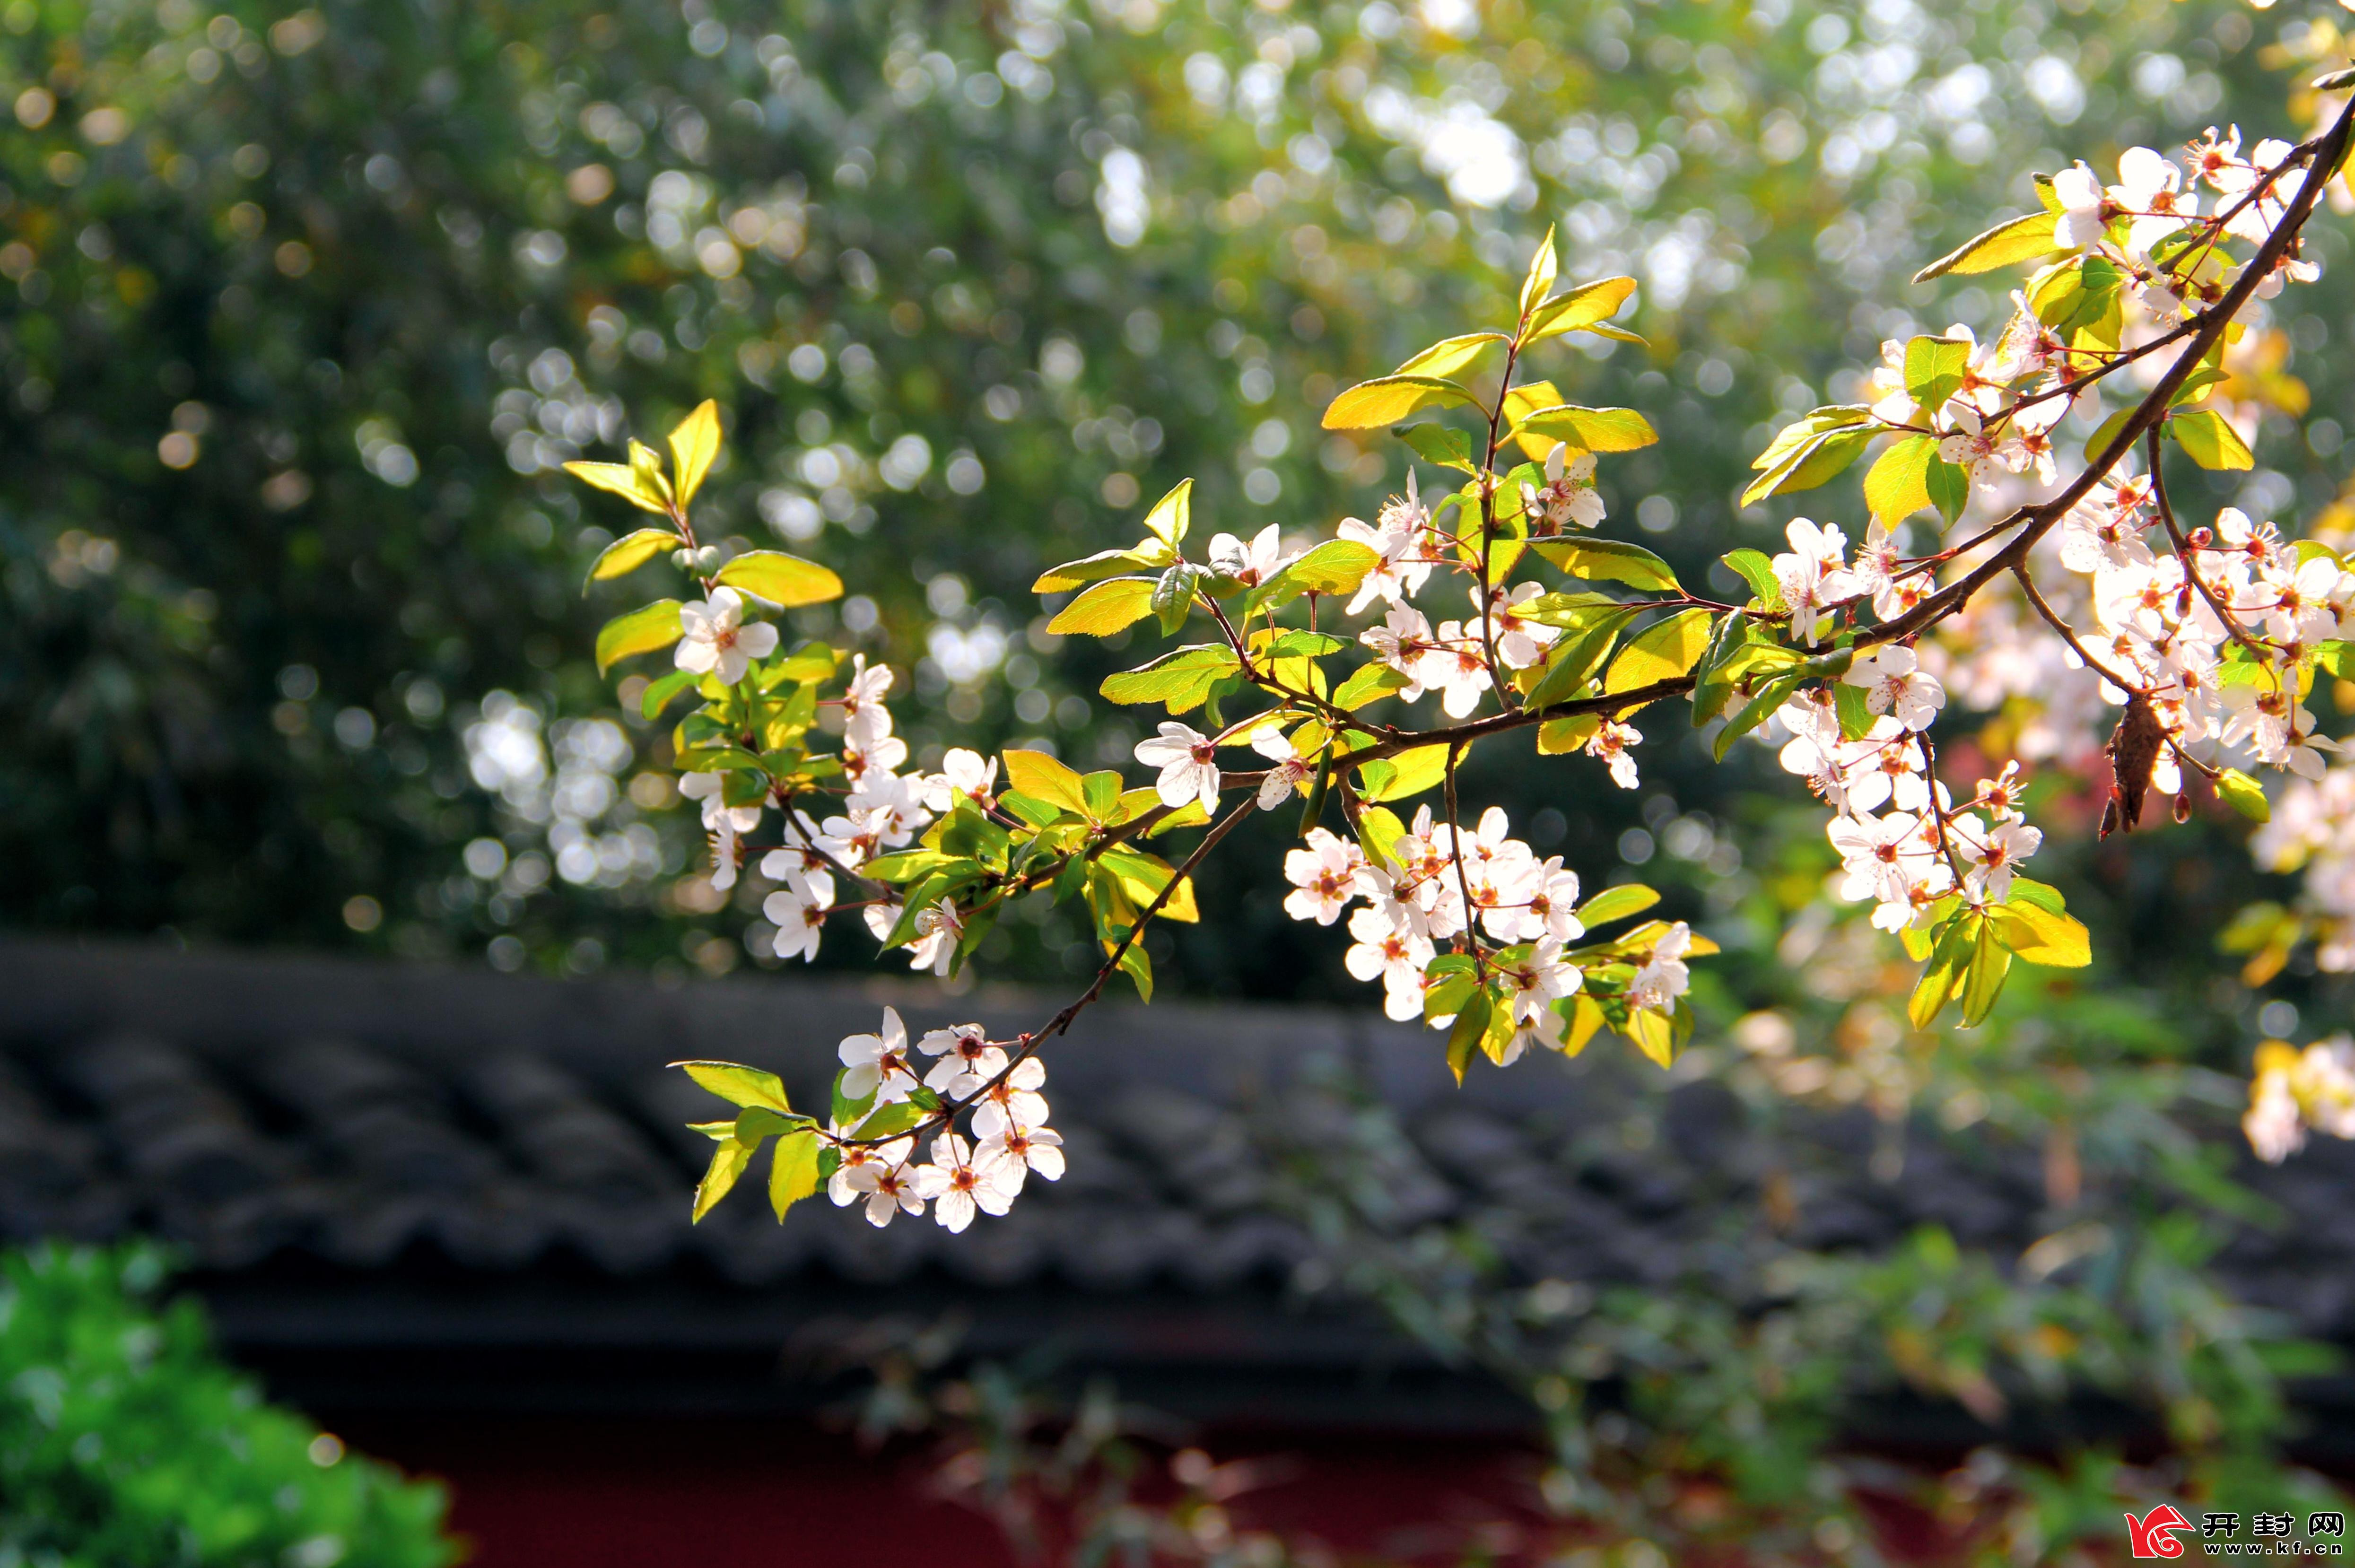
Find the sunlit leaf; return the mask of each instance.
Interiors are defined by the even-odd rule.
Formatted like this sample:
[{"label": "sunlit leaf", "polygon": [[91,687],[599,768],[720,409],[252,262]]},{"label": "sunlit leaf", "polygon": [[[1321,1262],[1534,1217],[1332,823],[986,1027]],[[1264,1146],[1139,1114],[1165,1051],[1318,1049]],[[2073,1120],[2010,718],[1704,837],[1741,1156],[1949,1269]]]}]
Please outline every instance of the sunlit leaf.
[{"label": "sunlit leaf", "polygon": [[1083,592],[1054,616],[1046,628],[1050,634],[1108,636],[1151,614],[1156,579],[1146,578],[1118,578],[1096,583]]},{"label": "sunlit leaf", "polygon": [[1397,423],[1424,408],[1461,406],[1477,401],[1469,389],[1452,380],[1428,376],[1413,375],[1386,377],[1365,382],[1343,391],[1327,407],[1322,421],[1323,429],[1349,430],[1380,428]]},{"label": "sunlit leaf", "polygon": [[645,483],[642,475],[629,464],[573,461],[563,464],[564,471],[597,488],[621,496],[645,510],[667,516],[669,509],[666,498]]},{"label": "sunlit leaf", "polygon": [[674,463],[674,484],[679,505],[684,507],[695,496],[720,448],[721,430],[716,400],[706,400],[672,431],[669,440]]},{"label": "sunlit leaf", "polygon": [[826,567],[780,551],[753,549],[736,556],[721,567],[715,577],[719,583],[736,588],[786,609],[838,599],[844,592],[840,577]]},{"label": "sunlit leaf", "polygon": [[595,660],[601,675],[622,658],[669,647],[681,637],[680,603],[675,600],[663,600],[623,614],[607,623],[599,632],[595,645]]}]

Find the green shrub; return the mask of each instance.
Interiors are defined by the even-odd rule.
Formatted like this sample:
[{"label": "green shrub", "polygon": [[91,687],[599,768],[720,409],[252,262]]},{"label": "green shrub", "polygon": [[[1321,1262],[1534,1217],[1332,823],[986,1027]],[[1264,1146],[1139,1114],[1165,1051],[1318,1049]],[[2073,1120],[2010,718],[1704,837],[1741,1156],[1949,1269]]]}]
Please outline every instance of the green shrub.
[{"label": "green shrub", "polygon": [[407,1482],[391,1467],[352,1455],[301,1415],[269,1405],[252,1382],[219,1360],[200,1307],[187,1298],[160,1306],[153,1297],[166,1271],[159,1253],[144,1244],[103,1251],[51,1244],[0,1255],[0,1568],[427,1568],[456,1561],[458,1547],[441,1529],[447,1499],[438,1485]]}]

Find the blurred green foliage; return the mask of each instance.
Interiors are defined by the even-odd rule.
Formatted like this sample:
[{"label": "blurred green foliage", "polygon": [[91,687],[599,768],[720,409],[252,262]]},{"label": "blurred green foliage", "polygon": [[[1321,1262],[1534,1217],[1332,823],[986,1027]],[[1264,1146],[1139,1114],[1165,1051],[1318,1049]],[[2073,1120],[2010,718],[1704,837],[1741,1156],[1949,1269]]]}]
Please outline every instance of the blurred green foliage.
[{"label": "blurred green foliage", "polygon": [[439,1486],[408,1482],[382,1464],[346,1454],[341,1443],[294,1414],[263,1403],[255,1387],[216,1358],[199,1307],[186,1298],[159,1308],[153,1299],[165,1271],[158,1254],[144,1245],[112,1251],[50,1246],[0,1255],[0,1561],[81,1568],[432,1568],[457,1561],[457,1546],[441,1531],[445,1499]]},{"label": "blurred green foliage", "polygon": [[[1809,404],[1912,322],[1993,321],[2003,304],[1982,289],[1909,290],[1907,270],[2028,196],[2026,172],[2230,117],[2280,129],[2283,86],[2245,6],[2151,0],[1722,6],[1051,4],[453,4],[14,0],[0,7],[0,89],[19,123],[0,146],[0,897],[19,923],[489,954],[504,966],[740,961],[749,911],[713,911],[674,889],[693,848],[651,781],[630,791],[644,731],[617,723],[584,656],[620,590],[575,591],[613,518],[554,482],[557,462],[616,447],[623,407],[658,431],[707,394],[727,409],[736,461],[711,493],[736,538],[783,538],[843,571],[858,598],[800,622],[888,654],[915,685],[917,760],[945,743],[1046,739],[1071,757],[1125,756],[1124,721],[1084,701],[1118,652],[1056,647],[1024,587],[1039,565],[1099,549],[1177,477],[1196,475],[1205,526],[1322,530],[1402,483],[1398,453],[1315,430],[1331,390],[1505,304],[1535,236],[1560,222],[1569,276],[1633,272],[1650,351],[1610,347],[1559,379],[1582,400],[1644,409],[1667,439],[1605,474],[1613,517],[1692,570],[1781,517],[1730,503],[1779,410]],[[1315,994],[1337,974],[1254,888],[1273,841],[1241,844],[1204,891],[1223,931],[1167,955],[1176,983],[1228,993]],[[1574,765],[1544,776],[1507,763],[1474,783],[1524,807],[1591,878],[1606,869],[1636,806]],[[996,972],[1052,976],[1084,943],[1050,922],[1006,932]],[[1653,768],[1689,805],[1755,784],[1710,770],[1695,752]],[[2297,370],[2328,398],[2331,323],[2301,319]],[[2322,488],[2311,454],[2267,448],[2267,485]]]}]

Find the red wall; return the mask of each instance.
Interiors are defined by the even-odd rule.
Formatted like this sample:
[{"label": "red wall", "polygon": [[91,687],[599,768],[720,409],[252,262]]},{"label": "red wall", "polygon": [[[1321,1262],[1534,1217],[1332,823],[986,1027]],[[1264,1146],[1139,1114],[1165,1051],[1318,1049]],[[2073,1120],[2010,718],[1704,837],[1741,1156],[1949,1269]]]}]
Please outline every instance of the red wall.
[{"label": "red wall", "polygon": [[[853,1561],[880,1568],[1013,1568],[1015,1562],[987,1519],[938,1496],[921,1452],[904,1447],[867,1455],[851,1441],[799,1423],[741,1420],[376,1417],[348,1419],[335,1427],[354,1447],[447,1482],[453,1490],[453,1527],[474,1542],[475,1568],[698,1568]],[[1380,1551],[1438,1560],[1514,1519],[1525,1520],[1537,1462],[1527,1451],[1491,1443],[1269,1441],[1212,1445],[1221,1460],[1240,1452],[1263,1456],[1265,1483],[1231,1504],[1237,1526],[1309,1534],[1343,1552]]]}]

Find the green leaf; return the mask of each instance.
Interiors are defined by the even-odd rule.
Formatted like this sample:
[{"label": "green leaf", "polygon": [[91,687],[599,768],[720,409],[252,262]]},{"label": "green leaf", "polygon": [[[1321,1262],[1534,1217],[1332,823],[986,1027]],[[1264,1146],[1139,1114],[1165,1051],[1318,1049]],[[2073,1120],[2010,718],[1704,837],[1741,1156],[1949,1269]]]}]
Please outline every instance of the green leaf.
[{"label": "green leaf", "polygon": [[721,431],[716,401],[708,399],[690,412],[670,434],[669,443],[674,457],[674,485],[679,505],[684,508],[697,493],[721,445]]},{"label": "green leaf", "polygon": [[890,1137],[922,1123],[932,1114],[931,1108],[913,1098],[880,1106],[858,1123],[852,1136],[861,1141]]},{"label": "green leaf", "polygon": [[652,482],[629,464],[574,461],[563,464],[566,472],[597,488],[621,496],[645,510],[665,516],[670,512],[667,498]]},{"label": "green leaf", "polygon": [[1864,482],[1864,496],[1872,518],[1890,527],[1933,505],[1928,485],[1929,466],[1938,458],[1938,439],[1928,435],[1907,436],[1891,444],[1868,470]]},{"label": "green leaf", "polygon": [[1477,332],[1444,339],[1420,352],[1397,368],[1393,377],[1451,378],[1476,361],[1490,347],[1510,343],[1508,336],[1495,332]]},{"label": "green leaf", "polygon": [[1968,471],[1961,465],[1934,456],[1926,467],[1925,485],[1931,499],[1946,523],[1950,525],[1959,518],[1968,503],[1970,486]]},{"label": "green leaf", "polygon": [[1866,404],[1820,406],[1783,428],[1750,466],[1755,471],[1767,472],[1785,466],[1803,447],[1828,432],[1845,428],[1875,424],[1874,417]]},{"label": "green leaf", "polygon": [[824,566],[777,550],[744,551],[723,565],[716,575],[716,581],[788,609],[841,598],[845,587],[837,574]]},{"label": "green leaf", "polygon": [[[1593,330],[1617,312],[1636,289],[1636,279],[1616,275],[1573,287],[1543,303],[1532,315],[1522,341],[1530,344],[1575,330]],[[1615,330],[1600,334],[1641,342],[1634,334]]]},{"label": "green leaf", "polygon": [[1272,636],[1266,628],[1252,632],[1248,645],[1254,658],[1291,659],[1321,657],[1343,651],[1352,645],[1342,638],[1327,634],[1292,628],[1279,629]]},{"label": "green leaf", "polygon": [[1752,589],[1753,603],[1759,610],[1770,613],[1781,611],[1785,606],[1781,586],[1774,572],[1771,559],[1764,551],[1744,547],[1727,553],[1721,560]]},{"label": "green leaf", "polygon": [[1537,410],[1517,421],[1513,433],[1518,437],[1551,438],[1581,450],[1600,453],[1618,453],[1636,450],[1658,442],[1657,433],[1642,414],[1625,408],[1588,408],[1560,404]]},{"label": "green leaf", "polygon": [[650,720],[655,720],[678,693],[698,684],[703,677],[697,671],[676,670],[649,683],[641,698],[640,706],[642,716]]},{"label": "green leaf", "polygon": [[1115,549],[1100,552],[1079,560],[1061,564],[1042,574],[1031,584],[1031,592],[1041,594],[1067,591],[1102,579],[1140,570],[1158,570],[1168,561],[1137,550]]},{"label": "green leaf", "polygon": [[1016,791],[1085,817],[1089,813],[1083,776],[1057,758],[1039,751],[1009,749],[1002,753],[1008,784]]},{"label": "green leaf", "polygon": [[1582,580],[1619,581],[1640,590],[1681,592],[1681,585],[1666,561],[1645,548],[1623,541],[1591,537],[1532,539],[1530,549],[1558,568]]},{"label": "green leaf", "polygon": [[741,1106],[757,1106],[782,1113],[792,1111],[783,1083],[775,1074],[733,1062],[698,1060],[673,1062],[668,1065],[684,1070],[694,1082],[721,1098]]},{"label": "green leaf", "polygon": [[1485,988],[1475,991],[1456,1015],[1450,1030],[1446,1050],[1447,1063],[1460,1085],[1470,1061],[1480,1047],[1493,1019],[1495,1003]]},{"label": "green leaf", "polygon": [[1330,700],[1337,707],[1353,711],[1384,697],[1403,689],[1408,678],[1395,668],[1384,664],[1369,663],[1354,671],[1332,694]]},{"label": "green leaf", "polygon": [[2007,901],[2016,904],[2028,904],[2052,913],[2066,913],[2065,899],[2057,888],[2015,874]]},{"label": "green leaf", "polygon": [[1251,603],[1254,610],[1262,605],[1279,607],[1309,592],[1330,595],[1354,593],[1380,559],[1371,548],[1357,541],[1336,539],[1321,542],[1288,564],[1252,594]]},{"label": "green leaf", "polygon": [[594,656],[601,675],[620,659],[666,648],[677,642],[682,634],[679,601],[663,600],[623,614],[607,623],[597,635]]},{"label": "green leaf", "polygon": [[1996,921],[1982,920],[1963,984],[1962,1021],[1965,1028],[1976,1027],[1989,1015],[2005,985],[2014,955],[2002,942]]},{"label": "green leaf", "polygon": [[1839,735],[1843,740],[1853,741],[1861,740],[1871,726],[1874,717],[1870,709],[1868,694],[1865,688],[1843,682],[1832,688]]},{"label": "green leaf", "polygon": [[718,1143],[706,1174],[696,1189],[690,1222],[699,1222],[730,1190],[750,1163],[755,1150],[732,1138]]},{"label": "green leaf", "polygon": [[1593,623],[1560,640],[1550,652],[1543,674],[1526,697],[1523,706],[1529,710],[1540,710],[1571,698],[1591,680],[1609,654],[1625,623],[1642,608],[1634,604],[1596,618]]},{"label": "green leaf", "polygon": [[1555,246],[1555,228],[1550,225],[1544,239],[1534,253],[1518,296],[1517,315],[1525,321],[1535,308],[1547,300],[1558,274],[1558,257]]},{"label": "green leaf", "polygon": [[819,1181],[818,1160],[821,1141],[812,1128],[779,1136],[774,1145],[769,1190],[773,1210],[781,1222],[790,1206],[815,1192]]},{"label": "green leaf", "polygon": [[1579,907],[1575,912],[1580,923],[1589,928],[1627,918],[1651,908],[1659,901],[1659,895],[1655,890],[1640,884],[1629,883],[1605,890]]},{"label": "green leaf", "polygon": [[1923,335],[1909,339],[1902,364],[1907,394],[1924,409],[1935,411],[1960,389],[1966,373],[1972,345],[1964,341]]},{"label": "green leaf", "polygon": [[[1444,778],[1448,748],[1444,743],[1412,748],[1382,763],[1367,763],[1359,768],[1360,797],[1369,802],[1388,802],[1409,798],[1436,786]],[[1393,770],[1377,784],[1369,776],[1371,770],[1385,767]]]},{"label": "green leaf", "polygon": [[2236,430],[2219,413],[2211,410],[2197,410],[2176,413],[2168,421],[2167,429],[2198,465],[2212,471],[2249,470],[2254,466],[2254,455]]},{"label": "green leaf", "polygon": [[1803,670],[1770,678],[1719,732],[1711,745],[1715,760],[1722,761],[1736,740],[1754,730],[1782,706],[1808,678]]},{"label": "green leaf", "polygon": [[2227,769],[2219,773],[2212,782],[2216,795],[2243,817],[2261,823],[2270,821],[2270,807],[2264,792],[2259,781],[2241,770]]},{"label": "green leaf", "polygon": [[1197,591],[1208,579],[1208,572],[1198,565],[1182,561],[1168,568],[1156,582],[1148,602],[1165,635],[1174,635],[1183,625],[1194,607]]},{"label": "green leaf", "polygon": [[1472,459],[1469,438],[1465,432],[1436,423],[1426,422],[1411,426],[1400,432],[1401,440],[1424,459],[1440,466],[1468,474],[1476,474],[1477,470]]},{"label": "green leaf", "polygon": [[1710,612],[1695,607],[1658,621],[1631,639],[1610,668],[1604,683],[1605,695],[1638,690],[1683,675],[1696,665],[1707,645],[1710,630]]},{"label": "green leaf", "polygon": [[669,529],[641,528],[623,536],[602,550],[592,564],[588,576],[590,581],[608,580],[626,574],[661,555],[681,548],[681,539]]},{"label": "green leaf", "polygon": [[1951,272],[1969,276],[2050,255],[2062,249],[2057,240],[2053,213],[2041,210],[1997,224],[1916,273],[1913,280],[1918,285]]},{"label": "green leaf", "polygon": [[1820,485],[1852,464],[1880,431],[1870,426],[1846,426],[1816,434],[1798,445],[1785,462],[1765,472],[1744,491],[1738,504],[1745,507],[1768,496],[1802,491]]},{"label": "green leaf", "polygon": [[1051,634],[1110,636],[1152,613],[1156,579],[1124,577],[1099,582],[1085,590],[1053,617],[1046,629]]},{"label": "green leaf", "polygon": [[1422,375],[1382,377],[1348,389],[1336,397],[1324,412],[1322,427],[1328,430],[1353,430],[1380,428],[1399,422],[1424,408],[1460,406],[1477,402],[1471,390],[1452,380]]},{"label": "green leaf", "polygon": [[1938,932],[1928,963],[1908,1002],[1908,1019],[1916,1029],[1926,1029],[1959,988],[1966,967],[1975,952],[1981,919],[1974,911],[1958,911]]},{"label": "green leaf", "polygon": [[2019,897],[2019,879],[2015,879],[2013,896],[1991,912],[2005,944],[2019,959],[2043,966],[2083,967],[2091,964],[2090,933],[2073,917]]},{"label": "green leaf", "polygon": [[1190,489],[1193,482],[1190,477],[1182,481],[1156,504],[1144,521],[1144,527],[1150,535],[1174,551],[1187,535],[1190,522]]},{"label": "green leaf", "polygon": [[1105,678],[1099,691],[1109,701],[1127,705],[1161,701],[1174,716],[1201,705],[1215,683],[1240,669],[1233,649],[1223,645],[1193,645],[1169,653],[1146,666]]}]

